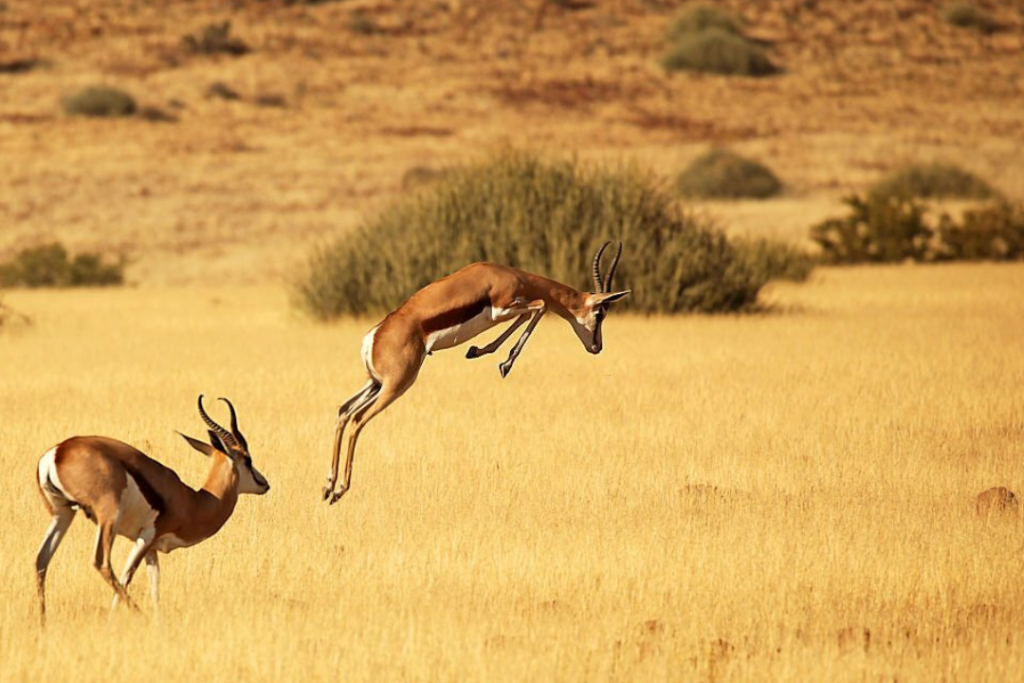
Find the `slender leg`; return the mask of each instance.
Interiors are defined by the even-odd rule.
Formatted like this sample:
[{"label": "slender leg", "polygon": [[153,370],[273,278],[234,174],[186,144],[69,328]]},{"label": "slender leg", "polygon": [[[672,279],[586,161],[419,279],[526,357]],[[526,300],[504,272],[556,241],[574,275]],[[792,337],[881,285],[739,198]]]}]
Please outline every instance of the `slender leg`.
[{"label": "slender leg", "polygon": [[64,537],[76,514],[75,510],[69,506],[57,506],[54,511],[54,515],[43,541],[36,558],[37,588],[40,606],[40,614],[41,624],[45,625],[45,581],[48,565]]},{"label": "slender leg", "polygon": [[154,616],[159,616],[159,578],[160,574],[158,557],[156,549],[152,549],[145,555],[149,585],[154,611]]},{"label": "slender leg", "polygon": [[113,523],[106,521],[100,521],[98,530],[94,561],[94,565],[103,578],[126,605],[137,611],[138,607],[129,596],[114,574],[111,564],[111,554],[114,538]]},{"label": "slender leg", "polygon": [[546,305],[541,299],[531,303],[529,307],[533,311],[533,316],[527,328],[512,349],[506,361],[500,364],[499,368],[502,378],[505,378],[512,368],[515,361],[522,350],[533,331],[546,311]]},{"label": "slender leg", "polygon": [[514,323],[510,326],[497,338],[485,347],[479,348],[475,346],[471,346],[466,354],[466,358],[471,359],[493,353],[520,327],[530,318],[530,313],[525,313],[517,318]]},{"label": "slender leg", "polygon": [[415,379],[415,374],[412,379],[397,387],[385,386],[368,406],[362,406],[359,412],[355,412],[352,424],[352,429],[348,439],[347,454],[343,481],[339,489],[335,492],[330,502],[333,506],[350,488],[355,447],[360,432],[371,419],[385,409],[405,392]]},{"label": "slender leg", "polygon": [[333,491],[338,477],[341,444],[345,427],[352,415],[378,394],[381,385],[371,379],[363,388],[339,407],[334,444],[332,453],[331,470],[328,476],[326,484],[322,492],[323,499],[327,500]]},{"label": "slender leg", "polygon": [[[120,579],[120,583],[124,590],[126,592],[143,558],[147,556],[151,549],[152,540],[154,536],[154,532],[148,529],[145,534],[136,540],[135,545],[130,552]],[[117,607],[119,600],[119,594],[115,593],[112,604],[112,609]]]}]

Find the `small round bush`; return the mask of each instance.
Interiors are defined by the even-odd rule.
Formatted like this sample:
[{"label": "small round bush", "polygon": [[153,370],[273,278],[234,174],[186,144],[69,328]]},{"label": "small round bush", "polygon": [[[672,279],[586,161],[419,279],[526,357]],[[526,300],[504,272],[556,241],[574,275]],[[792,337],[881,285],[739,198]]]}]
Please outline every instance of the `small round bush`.
[{"label": "small round bush", "polygon": [[686,197],[713,199],[767,198],[778,194],[782,188],[782,184],[774,173],[767,167],[762,164],[725,149],[713,149],[699,157],[676,178],[676,189],[679,194]]},{"label": "small round bush", "polygon": [[986,199],[995,197],[999,194],[986,182],[974,174],[954,166],[945,164],[918,164],[899,169],[877,183],[872,187],[870,193],[877,196],[895,195],[931,198]]},{"label": "small round bush", "polygon": [[741,37],[742,33],[739,23],[733,16],[714,6],[700,3],[692,3],[686,5],[680,13],[673,19],[667,31],[667,38],[671,41],[675,41],[688,34],[699,33],[712,28],[718,29]]},{"label": "small round bush", "polygon": [[121,117],[134,115],[137,107],[134,100],[128,93],[112,88],[99,86],[86,88],[62,100],[63,110],[68,114],[95,117]]},{"label": "small round bush", "polygon": [[297,303],[314,317],[322,319],[389,311],[427,284],[474,261],[491,261],[521,268],[585,289],[590,287],[590,265],[595,250],[606,240],[622,240],[625,246],[617,274],[617,286],[634,290],[625,307],[645,312],[730,312],[751,307],[770,274],[749,259],[718,228],[677,210],[671,197],[636,171],[581,167],[571,162],[550,162],[522,153],[507,153],[484,163],[456,168],[435,186],[403,198],[351,234],[316,252],[296,284]]},{"label": "small round bush", "polygon": [[943,11],[943,17],[946,22],[953,26],[975,30],[984,33],[990,33],[997,30],[1000,26],[989,15],[972,3],[968,2],[954,2],[947,5]]},{"label": "small round bush", "polygon": [[765,76],[777,73],[778,69],[769,59],[761,48],[742,37],[718,28],[712,28],[701,32],[682,35],[672,45],[662,61],[663,67],[669,71],[684,70],[729,75],[756,76]]}]

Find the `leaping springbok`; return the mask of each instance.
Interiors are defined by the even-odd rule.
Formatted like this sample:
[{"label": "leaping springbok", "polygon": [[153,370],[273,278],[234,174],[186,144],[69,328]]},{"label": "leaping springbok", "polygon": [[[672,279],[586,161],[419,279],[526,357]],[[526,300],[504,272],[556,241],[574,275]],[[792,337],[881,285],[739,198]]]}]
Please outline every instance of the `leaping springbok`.
[{"label": "leaping springbok", "polygon": [[[612,280],[623,248],[620,242],[608,273],[601,279],[601,257],[611,242],[606,242],[594,256],[592,270],[595,292],[582,292],[565,284],[511,267],[485,262],[471,264],[424,287],[387,316],[363,338],[362,361],[370,377],[364,387],[339,407],[330,473],[323,491],[323,499],[335,503],[349,490],[355,447],[360,432],[371,419],[385,409],[411,387],[425,358],[433,352],[454,347],[503,322],[516,319],[498,338],[482,348],[470,346],[465,357],[473,359],[494,352],[520,327],[529,321],[528,326],[499,367],[502,378],[506,377],[540,319],[550,310],[568,322],[588,352],[596,355],[602,351],[602,324],[610,304],[628,295],[630,290],[612,292]],[[348,440],[343,482],[336,492],[342,437],[350,419],[352,427]]]},{"label": "leaping springbok", "polygon": [[[204,487],[197,491],[182,483],[176,473],[128,444],[110,438],[95,436],[76,436],[63,441],[43,455],[37,467],[37,483],[52,520],[36,559],[37,585],[42,619],[45,624],[45,581],[48,565],[80,508],[98,527],[94,565],[115,593],[114,606],[120,599],[133,609],[138,609],[126,590],[143,557],[146,561],[154,610],[159,602],[159,571],[157,551],[167,553],[177,548],[192,546],[216,534],[233,513],[239,493],[265,494],[271,487],[253,465],[246,440],[240,432],[233,404],[223,398],[230,411],[231,431],[217,424],[205,412],[200,394],[198,406],[201,417],[209,429],[210,444],[181,434],[192,447],[213,459]],[[111,552],[115,534],[135,541],[119,582],[111,569]]]}]

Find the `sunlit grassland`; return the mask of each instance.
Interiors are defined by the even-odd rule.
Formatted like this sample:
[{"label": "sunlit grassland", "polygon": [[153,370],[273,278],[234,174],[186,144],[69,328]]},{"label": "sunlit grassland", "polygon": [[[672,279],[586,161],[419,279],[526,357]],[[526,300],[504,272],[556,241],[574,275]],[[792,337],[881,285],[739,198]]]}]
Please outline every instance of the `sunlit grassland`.
[{"label": "sunlit grassland", "polygon": [[[1015,522],[984,523],[973,515],[973,495],[992,485],[1024,488],[1024,267],[956,266],[823,270],[808,285],[776,287],[767,293],[778,311],[760,316],[701,318],[609,317],[603,355],[589,356],[562,321],[545,319],[506,381],[495,368],[503,354],[468,362],[457,349],[430,357],[415,387],[363,432],[351,492],[334,508],[320,502],[337,404],[360,387],[359,339],[373,320],[318,327],[290,313],[284,293],[274,288],[13,292],[4,300],[35,317],[36,325],[0,331],[0,540],[0,681],[53,680],[615,680],[1012,680],[1024,667],[1024,535]],[[38,628],[32,564],[48,520],[32,483],[36,458],[68,434],[104,434],[130,441],[198,484],[206,463],[172,431],[203,435],[194,404],[199,393],[233,398],[258,465],[274,486],[265,498],[245,497],[222,533],[201,545],[162,556],[163,619],[108,611],[110,592],[91,566],[93,526],[80,517],[50,567],[48,628]],[[150,609],[142,572],[132,592]]]}]

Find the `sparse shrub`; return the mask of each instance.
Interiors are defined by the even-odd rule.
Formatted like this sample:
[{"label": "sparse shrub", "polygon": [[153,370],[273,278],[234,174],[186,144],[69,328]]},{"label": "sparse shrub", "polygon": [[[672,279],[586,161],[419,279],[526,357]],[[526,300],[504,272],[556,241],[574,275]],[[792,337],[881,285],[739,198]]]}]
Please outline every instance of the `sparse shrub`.
[{"label": "sparse shrub", "polygon": [[368,16],[362,11],[355,10],[349,13],[348,24],[348,28],[352,33],[360,35],[373,35],[380,32],[378,25]]},{"label": "sparse shrub", "polygon": [[880,196],[900,195],[930,198],[988,199],[999,195],[987,182],[972,173],[948,164],[916,164],[899,169],[874,185],[869,192],[873,195]]},{"label": "sparse shrub", "polygon": [[1001,202],[993,206],[967,211],[959,224],[947,215],[943,215],[939,223],[938,234],[941,245],[941,252],[938,258],[953,260],[992,260],[999,261],[1024,259],[1024,206]]},{"label": "sparse shrub", "polygon": [[99,86],[85,88],[63,99],[62,104],[64,111],[68,114],[95,117],[123,117],[133,115],[137,108],[135,101],[129,94],[117,89]]},{"label": "sparse shrub", "polygon": [[776,195],[782,190],[781,182],[769,168],[758,162],[748,159],[726,149],[715,148],[697,158],[677,177],[676,188],[679,194],[686,197],[735,199],[740,198],[764,198]]},{"label": "sparse shrub", "polygon": [[984,33],[991,33],[996,31],[1000,28],[999,24],[984,11],[971,2],[964,2],[953,2],[945,6],[942,13],[943,19],[949,24],[953,26],[975,30]]},{"label": "sparse shrub", "polygon": [[669,25],[666,35],[670,41],[675,41],[685,35],[699,33],[709,29],[715,28],[734,35],[742,36],[742,32],[738,21],[731,15],[715,6],[701,3],[688,3]]},{"label": "sparse shrub", "polygon": [[255,97],[253,101],[257,106],[277,108],[284,108],[287,106],[287,102],[283,96],[274,94],[260,94]]},{"label": "sparse shrub", "polygon": [[925,208],[911,197],[896,195],[871,195],[864,199],[858,196],[847,197],[844,201],[852,211],[847,217],[826,220],[812,227],[812,238],[821,246],[823,261],[835,263],[891,262],[909,259],[921,260],[928,252],[931,232],[924,220]]},{"label": "sparse shrub", "polygon": [[152,106],[147,106],[139,109],[138,116],[144,120],[159,123],[173,123],[178,121],[178,117],[158,107]]},{"label": "sparse shrub", "polygon": [[512,265],[588,289],[590,257],[605,239],[621,239],[626,246],[618,272],[618,283],[633,290],[628,307],[645,312],[729,312],[751,307],[770,274],[752,268],[751,261],[718,229],[676,209],[670,196],[636,171],[580,167],[570,162],[549,162],[521,153],[506,153],[486,163],[455,169],[438,185],[397,202],[344,238],[314,253],[296,285],[297,303],[316,318],[325,320],[348,314],[378,313],[394,308],[418,288],[471,262],[485,260]]},{"label": "sparse shrub", "polygon": [[182,37],[182,45],[188,50],[196,54],[226,54],[237,56],[247,54],[251,50],[243,41],[231,36],[231,21],[225,21],[220,23],[209,24],[196,34],[189,34]]},{"label": "sparse shrub", "polygon": [[0,265],[0,286],[48,287],[101,286],[123,284],[124,259],[120,259],[112,263],[107,263],[99,253],[81,253],[70,259],[67,251],[61,243],[53,243],[48,245],[22,250],[10,261]]},{"label": "sparse shrub", "polygon": [[206,89],[206,96],[209,98],[216,98],[226,100],[239,100],[241,97],[239,93],[223,82],[214,82]]},{"label": "sparse shrub", "polygon": [[681,34],[672,44],[668,52],[662,60],[663,67],[669,71],[685,70],[730,75],[755,76],[764,76],[777,73],[778,69],[770,60],[761,48],[743,37],[719,28],[712,28],[701,32]]},{"label": "sparse shrub", "polygon": [[798,282],[803,282],[807,280],[818,262],[818,258],[795,245],[785,242],[761,238],[736,240],[736,245],[740,250],[751,269],[756,273],[761,273],[767,279],[777,279]]}]

